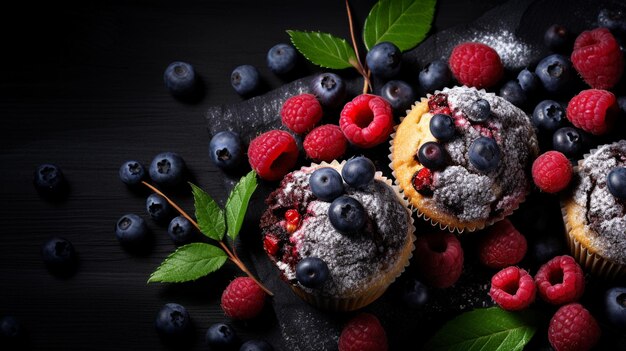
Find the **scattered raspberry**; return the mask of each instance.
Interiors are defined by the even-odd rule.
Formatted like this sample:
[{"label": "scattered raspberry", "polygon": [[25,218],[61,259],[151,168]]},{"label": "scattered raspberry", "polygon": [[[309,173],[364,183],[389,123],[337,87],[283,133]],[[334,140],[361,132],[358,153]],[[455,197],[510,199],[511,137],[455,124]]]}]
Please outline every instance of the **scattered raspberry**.
[{"label": "scattered raspberry", "polygon": [[577,303],[572,303],[559,308],[550,321],[548,332],[548,339],[553,348],[558,351],[586,351],[591,349],[599,340],[601,333],[600,327],[594,317],[581,305]]},{"label": "scattered raspberry", "polygon": [[374,315],[366,313],[361,313],[349,321],[342,331],[340,336],[338,345],[339,351],[386,351],[388,348],[386,333],[379,321]]},{"label": "scattered raspberry", "polygon": [[532,175],[534,182],[538,188],[547,193],[555,193],[565,189],[571,180],[572,176],[572,168],[571,164],[565,155],[557,151],[548,151],[541,155],[533,162],[532,169]]},{"label": "scattered raspberry", "polygon": [[295,232],[295,231],[298,227],[299,226],[301,217],[297,210],[293,209],[288,209],[285,214],[286,226],[287,232],[291,233]]},{"label": "scattered raspberry", "polygon": [[536,292],[536,285],[531,276],[524,270],[514,266],[510,266],[501,270],[492,277],[491,282],[491,286],[489,294],[496,303],[502,308],[509,311],[513,311],[525,309],[535,300]]},{"label": "scattered raspberry", "polygon": [[279,239],[275,236],[271,234],[267,234],[263,239],[263,245],[265,250],[268,254],[272,256],[276,255],[277,252],[279,248]]},{"label": "scattered raspberry", "polygon": [[619,113],[619,109],[616,98],[613,93],[604,90],[592,89],[582,91],[571,99],[567,106],[566,113],[567,118],[577,127],[595,135],[605,134],[612,125]]},{"label": "scattered raspberry", "polygon": [[298,149],[295,141],[292,135],[287,132],[279,130],[272,130],[260,135],[251,141],[248,150],[248,159],[251,166],[262,179],[272,181],[281,179],[286,174],[295,166],[298,156]]},{"label": "scattered raspberry", "polygon": [[241,320],[254,318],[260,313],[264,306],[266,293],[261,288],[254,280],[248,277],[238,277],[229,284],[224,291],[221,298],[221,306],[225,314],[231,318]]},{"label": "scattered raspberry", "polygon": [[576,39],[571,57],[574,68],[579,72],[585,82],[593,88],[600,89],[610,89],[618,83],[623,72],[624,66],[624,58],[618,42],[607,28],[599,28],[582,32]]},{"label": "scattered raspberry", "polygon": [[519,263],[525,255],[527,250],[527,243],[526,239],[512,224],[507,218],[494,224],[482,238],[479,244],[479,258],[481,263],[490,268],[497,269],[501,269]]},{"label": "scattered raspberry", "polygon": [[581,268],[571,256],[564,255],[555,257],[540,267],[535,276],[535,281],[541,298],[547,302],[556,305],[560,305],[576,301],[583,295],[585,282],[583,272]]},{"label": "scattered raspberry", "polygon": [[452,72],[456,79],[462,84],[478,88],[488,88],[494,86],[502,77],[504,70],[501,60],[497,52],[493,48],[481,43],[464,43],[456,46],[451,53],[449,60],[449,65]]},{"label": "scattered raspberry", "polygon": [[464,257],[463,250],[459,241],[454,234],[445,232],[437,232],[418,237],[415,243],[416,249],[415,255],[417,262],[417,268],[427,284],[437,288],[446,288],[452,286],[459,278],[462,272]]},{"label": "scattered raspberry", "polygon": [[432,195],[433,189],[433,183],[432,172],[428,168],[424,167],[417,172],[414,176],[412,182],[413,186],[420,194],[428,196],[428,195]]},{"label": "scattered raspberry", "polygon": [[303,94],[294,96],[286,100],[281,110],[282,124],[294,132],[300,134],[307,132],[315,127],[315,125],[319,122],[323,115],[323,111],[319,102],[315,96],[311,94]]},{"label": "scattered raspberry", "polygon": [[347,140],[339,126],[335,125],[327,124],[318,127],[312,130],[305,138],[303,144],[307,157],[317,162],[323,161],[330,162],[343,156],[347,147]]},{"label": "scattered raspberry", "polygon": [[369,148],[377,145],[385,141],[393,130],[393,117],[391,105],[384,99],[374,95],[364,94],[356,97],[345,105],[340,115],[340,126],[347,139],[353,144],[362,148]]}]

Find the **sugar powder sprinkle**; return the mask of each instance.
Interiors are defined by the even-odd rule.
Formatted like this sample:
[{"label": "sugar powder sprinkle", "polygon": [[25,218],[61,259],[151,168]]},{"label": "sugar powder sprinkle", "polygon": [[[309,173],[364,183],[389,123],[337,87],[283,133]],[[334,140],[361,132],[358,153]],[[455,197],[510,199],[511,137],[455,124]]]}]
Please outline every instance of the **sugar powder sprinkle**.
[{"label": "sugar powder sprinkle", "polygon": [[487,45],[493,48],[499,55],[505,67],[509,69],[516,69],[521,68],[529,61],[533,54],[533,50],[531,46],[525,43],[512,33],[508,31],[502,31],[497,33],[489,32],[476,32],[468,41],[475,42],[479,42]]}]

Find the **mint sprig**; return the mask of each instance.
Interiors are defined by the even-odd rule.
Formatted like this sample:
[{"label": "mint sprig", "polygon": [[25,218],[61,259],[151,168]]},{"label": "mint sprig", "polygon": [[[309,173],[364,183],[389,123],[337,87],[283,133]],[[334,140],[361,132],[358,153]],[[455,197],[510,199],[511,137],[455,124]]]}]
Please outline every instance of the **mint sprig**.
[{"label": "mint sprig", "polygon": [[250,199],[257,186],[256,175],[253,171],[251,171],[236,184],[229,196],[225,206],[226,220],[228,236],[234,241],[239,233],[247,210]]},{"label": "mint sprig", "polygon": [[203,190],[197,186],[191,183],[190,184],[194,198],[195,215],[196,217],[200,232],[209,238],[218,241],[222,240],[226,227],[223,211],[211,197]]},{"label": "mint sprig", "polygon": [[217,270],[227,261],[228,255],[221,249],[212,245],[204,243],[192,243],[180,247],[166,258],[161,264],[151,275],[148,281],[149,283],[156,282],[178,283],[196,280]]},{"label": "mint sprig", "polygon": [[313,63],[322,67],[334,69],[341,69],[353,66],[357,63],[356,56],[354,49],[350,46],[346,40],[333,36],[332,34],[319,32],[308,32],[292,30],[286,30],[293,44],[303,55],[306,58]]}]

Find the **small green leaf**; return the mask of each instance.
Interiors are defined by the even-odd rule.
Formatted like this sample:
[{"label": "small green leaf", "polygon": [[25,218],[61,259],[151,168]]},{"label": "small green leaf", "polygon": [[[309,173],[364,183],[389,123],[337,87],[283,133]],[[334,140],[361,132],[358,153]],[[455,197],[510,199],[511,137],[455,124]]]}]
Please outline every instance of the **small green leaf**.
[{"label": "small green leaf", "polygon": [[513,351],[522,350],[535,333],[537,322],[537,315],[531,310],[516,313],[505,311],[498,307],[479,309],[465,313],[448,322],[425,344],[425,350],[492,351]]},{"label": "small green leaf", "polygon": [[409,50],[423,40],[430,29],[434,13],[436,0],[381,0],[373,6],[364,24],[363,35],[363,40],[368,51],[379,42],[390,42],[394,44],[402,51]]},{"label": "small green leaf", "polygon": [[191,183],[188,183],[191,185],[194,198],[195,215],[201,232],[206,236],[214,240],[218,241],[222,240],[226,227],[223,211],[211,197],[203,190],[197,186]]},{"label": "small green leaf", "polygon": [[169,255],[151,275],[147,283],[158,282],[176,283],[195,280],[215,271],[221,267],[227,259],[226,253],[219,248],[205,243],[193,243],[179,247],[176,251]]},{"label": "small green leaf", "polygon": [[353,66],[357,63],[356,55],[353,49],[346,40],[339,38],[327,33],[315,32],[308,32],[291,30],[287,30],[293,44],[307,59],[313,63],[322,67],[334,69],[341,69]]},{"label": "small green leaf", "polygon": [[255,171],[251,171],[238,182],[231,192],[226,203],[225,210],[228,236],[234,241],[236,238],[241,228],[247,209],[249,201],[257,186],[256,175]]}]

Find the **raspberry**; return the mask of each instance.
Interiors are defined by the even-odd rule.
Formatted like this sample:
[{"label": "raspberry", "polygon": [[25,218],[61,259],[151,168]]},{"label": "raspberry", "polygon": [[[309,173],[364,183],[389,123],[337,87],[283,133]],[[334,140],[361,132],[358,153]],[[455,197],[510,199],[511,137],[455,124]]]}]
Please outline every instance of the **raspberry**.
[{"label": "raspberry", "polygon": [[292,135],[287,132],[279,130],[272,130],[260,135],[251,141],[248,150],[248,158],[251,166],[261,178],[270,181],[279,180],[295,166],[298,156],[298,149],[295,141]]},{"label": "raspberry", "polygon": [[586,83],[593,88],[600,89],[610,89],[618,83],[623,72],[624,66],[624,57],[619,44],[615,38],[607,28],[599,28],[582,32],[576,39],[571,57],[572,64]]},{"label": "raspberry", "polygon": [[601,135],[607,132],[614,122],[619,113],[619,109],[616,98],[613,93],[604,90],[592,89],[582,91],[571,99],[567,106],[566,113],[567,118],[577,127],[595,135]]},{"label": "raspberry", "polygon": [[412,183],[414,188],[421,194],[427,196],[432,195],[433,191],[433,181],[432,172],[428,168],[424,167],[414,174]]},{"label": "raspberry", "polygon": [[457,45],[453,50],[449,59],[449,65],[452,72],[456,79],[462,84],[478,88],[488,88],[494,86],[502,77],[504,70],[501,60],[497,52],[493,48],[481,43],[474,43],[470,42]]},{"label": "raspberry", "polygon": [[330,162],[343,156],[347,147],[347,141],[339,126],[335,125],[327,124],[318,127],[312,130],[305,138],[303,144],[307,157],[317,162],[323,161]]},{"label": "raspberry", "polygon": [[555,193],[560,191],[567,187],[572,177],[572,168],[571,164],[565,155],[557,151],[548,151],[541,155],[533,162],[532,169],[532,175],[534,182],[538,188],[547,193]]},{"label": "raspberry", "polygon": [[464,256],[463,250],[459,241],[454,234],[445,232],[438,232],[424,235],[418,238],[415,243],[416,249],[417,268],[427,284],[437,288],[446,288],[452,286],[459,278],[462,272]]},{"label": "raspberry", "polygon": [[509,311],[513,311],[525,309],[535,300],[536,292],[536,286],[531,276],[524,270],[514,266],[510,266],[501,270],[492,277],[491,282],[491,286],[489,294],[496,303],[502,308]]},{"label": "raspberry", "polygon": [[272,256],[276,255],[277,252],[279,248],[279,239],[275,236],[271,234],[267,234],[263,239],[263,245],[265,250],[268,254]]},{"label": "raspberry", "polygon": [[512,224],[507,218],[491,226],[488,232],[481,240],[479,244],[479,258],[481,263],[490,268],[499,269],[519,263],[525,255],[527,250],[527,243],[526,239]]},{"label": "raspberry", "polygon": [[290,209],[286,211],[285,215],[286,225],[286,229],[288,233],[293,233],[297,229],[300,224],[301,217],[297,210],[293,209]]},{"label": "raspberry", "polygon": [[380,97],[368,94],[364,94],[356,97],[345,105],[340,115],[340,126],[345,136],[350,142],[358,147],[365,148],[369,148],[377,145],[385,141],[393,129],[393,117],[391,105],[387,101]]},{"label": "raspberry", "polygon": [[286,100],[281,110],[282,124],[297,134],[301,134],[310,131],[319,122],[323,115],[322,107],[316,97],[311,94],[303,94],[294,96]]},{"label": "raspberry", "polygon": [[373,314],[361,313],[349,321],[342,331],[339,339],[338,346],[339,351],[384,351],[388,350],[387,337],[384,329],[377,318]]},{"label": "raspberry", "polygon": [[550,321],[548,331],[548,339],[553,348],[558,351],[586,351],[591,349],[599,340],[601,333],[600,327],[594,317],[581,305],[577,303],[572,303],[559,308]]},{"label": "raspberry", "polygon": [[547,302],[556,305],[560,305],[576,301],[581,297],[584,291],[585,282],[583,272],[581,268],[571,256],[564,255],[555,257],[540,267],[535,276],[535,281],[541,298]]},{"label": "raspberry", "polygon": [[224,291],[221,297],[221,306],[225,314],[231,318],[241,320],[254,318],[260,313],[264,306],[266,294],[254,280],[248,277],[238,277],[229,284]]}]

